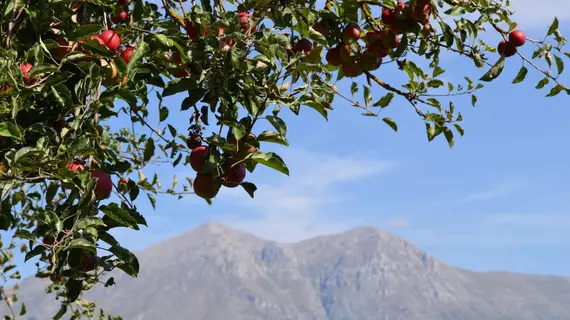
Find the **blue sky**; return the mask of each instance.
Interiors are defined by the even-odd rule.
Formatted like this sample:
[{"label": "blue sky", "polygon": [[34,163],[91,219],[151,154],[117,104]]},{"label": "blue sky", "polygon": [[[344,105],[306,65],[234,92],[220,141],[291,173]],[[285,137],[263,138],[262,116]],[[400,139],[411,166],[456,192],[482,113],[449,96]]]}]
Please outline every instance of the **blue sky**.
[{"label": "blue sky", "polygon": [[[303,109],[299,117],[283,111],[289,127],[289,148],[266,144],[261,149],[278,152],[290,167],[291,177],[260,167],[245,179],[258,185],[256,199],[250,199],[241,188],[222,190],[211,207],[201,199],[192,196],[179,200],[164,196],[157,197],[157,209],[153,210],[144,199],[139,204],[140,211],[147,217],[150,226],[140,231],[120,230],[116,234],[126,247],[138,250],[211,221],[221,222],[268,239],[290,242],[330,233],[340,232],[359,225],[370,225],[385,229],[415,244],[449,264],[474,270],[506,270],[519,272],[570,275],[570,180],[568,139],[570,135],[568,97],[564,93],[554,98],[543,98],[547,92],[533,89],[541,77],[532,69],[524,84],[510,85],[521,64],[520,58],[514,57],[508,61],[502,77],[481,91],[477,108],[471,107],[468,98],[455,99],[455,103],[464,116],[465,137],[456,139],[456,147],[450,150],[443,138],[427,143],[424,124],[405,101],[397,98],[385,112],[399,124],[399,132],[395,133],[379,120],[361,116],[360,111],[338,98],[327,122],[311,109]],[[559,13],[563,33],[570,33],[570,6],[566,1],[542,0],[540,10],[529,0],[512,0],[519,15],[519,26],[532,38],[543,37],[555,13]],[[461,80],[465,74],[478,79],[486,70],[476,69],[466,60],[449,54],[442,57],[446,80]],[[194,177],[192,169],[162,166],[146,170],[147,176],[157,169],[162,175],[163,184],[167,184],[172,175]],[[375,73],[385,80],[402,78],[394,65],[386,65]],[[167,101],[175,111],[183,97],[177,96]],[[373,94],[377,99],[386,93],[373,85]],[[346,93],[350,82],[344,80],[338,86]],[[180,119],[181,128],[187,123]],[[532,44],[526,44],[526,53]]]}]

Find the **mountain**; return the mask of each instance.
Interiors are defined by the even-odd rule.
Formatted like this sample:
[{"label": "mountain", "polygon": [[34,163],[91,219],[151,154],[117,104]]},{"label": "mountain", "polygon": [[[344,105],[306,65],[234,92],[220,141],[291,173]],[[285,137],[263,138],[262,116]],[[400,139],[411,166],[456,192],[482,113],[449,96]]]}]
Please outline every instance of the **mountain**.
[{"label": "mountain", "polygon": [[[340,234],[319,237],[293,244],[282,244],[258,238],[222,225],[209,223],[138,253],[141,269],[139,277],[134,279],[120,273],[114,274],[117,285],[111,288],[97,287],[86,297],[94,300],[109,313],[123,316],[125,320],[179,320],[183,319],[234,320],[319,320],[323,319],[378,320],[536,320],[557,320],[570,319],[570,278],[550,276],[536,276],[508,273],[478,273],[452,267],[441,262],[404,240],[372,227],[359,227]],[[26,302],[29,310],[28,319],[51,319],[58,307],[51,297],[42,293],[46,283],[34,278],[22,282],[19,298]]]}]

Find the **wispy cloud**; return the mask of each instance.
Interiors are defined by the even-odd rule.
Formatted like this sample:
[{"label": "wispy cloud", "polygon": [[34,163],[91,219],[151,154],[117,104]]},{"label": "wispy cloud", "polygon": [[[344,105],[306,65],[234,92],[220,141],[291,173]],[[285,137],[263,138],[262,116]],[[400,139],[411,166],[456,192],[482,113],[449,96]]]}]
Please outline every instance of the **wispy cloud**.
[{"label": "wispy cloud", "polygon": [[[283,153],[284,160],[291,164],[291,177],[282,180],[282,184],[259,184],[254,201],[235,201],[239,209],[240,214],[227,214],[220,217],[219,221],[232,226],[252,233],[264,238],[285,242],[297,241],[319,235],[340,232],[362,223],[344,212],[340,220],[340,212],[334,210],[344,203],[357,199],[358,195],[351,193],[350,183],[372,178],[391,172],[395,167],[394,162],[371,159],[364,159],[353,157],[341,157],[314,153],[306,150],[293,149]],[[239,199],[246,196],[241,190],[231,190],[221,195]]]},{"label": "wispy cloud", "polygon": [[514,179],[510,180],[504,181],[489,187],[488,189],[467,194],[464,198],[459,200],[456,204],[461,205],[477,202],[491,200],[507,196],[525,188],[529,183],[527,179]]}]

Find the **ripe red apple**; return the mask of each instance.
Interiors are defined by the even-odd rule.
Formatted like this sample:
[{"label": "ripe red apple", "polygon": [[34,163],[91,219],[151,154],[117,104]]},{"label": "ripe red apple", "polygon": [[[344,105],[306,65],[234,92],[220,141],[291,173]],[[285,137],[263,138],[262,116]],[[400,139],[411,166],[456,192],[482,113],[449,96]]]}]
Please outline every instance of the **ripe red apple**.
[{"label": "ripe red apple", "polygon": [[123,51],[120,56],[125,62],[125,63],[129,63],[130,60],[133,53],[135,49],[134,47],[130,46],[126,46],[126,47]]},{"label": "ripe red apple", "polygon": [[356,77],[362,74],[362,71],[361,66],[359,62],[355,60],[351,61],[347,61],[343,62],[342,67],[342,69],[344,76],[351,78]]},{"label": "ripe red apple", "polygon": [[188,137],[186,142],[188,147],[189,148],[193,150],[196,148],[200,147],[202,142],[200,136],[198,135],[194,135],[189,137]]},{"label": "ripe red apple", "polygon": [[390,30],[385,30],[380,33],[380,40],[382,44],[385,48],[390,48],[397,47],[397,44],[399,44],[399,40],[396,35],[395,33]]},{"label": "ripe red apple", "polygon": [[302,52],[303,52],[307,55],[309,55],[313,49],[314,47],[313,43],[307,39],[300,39],[293,47],[293,52],[297,53]]},{"label": "ripe red apple", "polygon": [[395,25],[397,21],[394,10],[390,9],[387,9],[382,12],[382,16],[381,19],[383,23],[384,24],[390,27],[394,26]]},{"label": "ripe red apple", "polygon": [[178,68],[172,72],[173,76],[177,78],[184,78],[189,76],[191,74],[187,71],[189,70]]},{"label": "ripe red apple", "polygon": [[230,167],[227,171],[225,175],[225,177],[223,185],[229,188],[233,188],[239,186],[244,179],[246,175],[246,169],[244,164],[243,163],[239,163]]},{"label": "ripe red apple", "polygon": [[129,4],[130,0],[118,0],[116,5],[119,6],[123,6]]},{"label": "ripe red apple", "polygon": [[51,274],[50,276],[50,280],[54,283],[60,283],[64,281],[65,279],[66,278],[62,275]]},{"label": "ripe red apple", "polygon": [[388,49],[383,46],[382,45],[381,43],[377,42],[376,43],[370,44],[367,48],[367,52],[375,55],[378,57],[382,58],[387,56],[388,54]]},{"label": "ripe red apple", "polygon": [[173,56],[173,60],[176,65],[180,65],[182,64],[182,60],[181,53],[177,51],[176,51]]},{"label": "ripe red apple", "polygon": [[240,23],[240,27],[243,31],[247,31],[249,29],[251,33],[255,32],[256,31],[256,27],[255,25],[251,26],[249,25],[251,24],[249,20],[250,14],[246,12],[239,12],[237,15],[239,23]]},{"label": "ripe red apple", "polygon": [[0,137],[0,149],[4,148],[5,147],[7,143],[6,142],[6,138],[5,138],[1,136]]},{"label": "ripe red apple", "polygon": [[196,195],[206,199],[210,199],[215,197],[219,191],[220,187],[221,187],[220,183],[216,182],[211,175],[201,174],[199,172],[193,182],[193,189]]},{"label": "ripe red apple", "polygon": [[112,51],[116,51],[119,47],[121,43],[121,40],[119,36],[115,31],[111,30],[106,30],[101,33],[100,37],[103,41],[105,46],[107,46],[108,49]]},{"label": "ripe red apple", "polygon": [[106,173],[102,171],[96,171],[91,173],[91,178],[97,178],[98,180],[95,189],[95,194],[97,198],[99,200],[108,198],[110,195],[112,191],[113,186],[112,181],[109,175],[109,174]]},{"label": "ripe red apple", "polygon": [[206,161],[206,157],[207,151],[208,150],[207,146],[197,146],[199,147],[193,149],[190,155],[190,163],[192,168],[197,172],[201,172],[203,169]]},{"label": "ripe red apple", "polygon": [[519,47],[525,44],[526,40],[526,36],[524,32],[520,30],[513,30],[509,35],[509,42],[512,46],[517,47]]},{"label": "ripe red apple", "polygon": [[85,169],[84,164],[78,161],[73,161],[75,162],[71,162],[68,166],[69,170],[73,172],[83,171]]},{"label": "ripe red apple", "polygon": [[382,58],[375,55],[375,54],[365,51],[361,57],[361,61],[360,62],[362,70],[367,71],[371,71],[376,70],[380,67],[382,62]]},{"label": "ripe red apple", "polygon": [[55,240],[54,236],[52,235],[46,235],[43,239],[43,244],[48,245],[46,246],[50,246],[54,244]]},{"label": "ripe red apple", "polygon": [[374,30],[370,30],[372,31],[367,32],[365,36],[365,40],[368,44],[372,44],[380,41],[381,39],[380,35]]},{"label": "ripe red apple", "polygon": [[506,57],[510,57],[516,54],[518,52],[517,51],[516,47],[509,43],[503,40],[503,41],[500,42],[498,46],[498,53],[505,56]]},{"label": "ripe red apple", "polygon": [[67,53],[71,51],[71,48],[69,47],[69,43],[64,37],[60,35],[55,38],[55,40],[59,45],[59,47],[52,49],[51,52],[52,56],[58,61],[60,61],[64,58]]},{"label": "ripe red apple", "polygon": [[411,14],[411,18],[415,21],[425,24],[429,22],[429,19],[431,11],[431,5],[430,0],[418,0],[413,8],[412,7]]},{"label": "ripe red apple", "polygon": [[339,66],[341,65],[343,60],[341,58],[341,50],[339,46],[332,48],[327,52],[326,57],[327,62],[331,65],[335,66]]},{"label": "ripe red apple", "polygon": [[360,26],[358,24],[354,23],[349,23],[345,28],[343,32],[344,38],[349,40],[356,41],[360,38],[361,32]]},{"label": "ripe red apple", "polygon": [[67,121],[63,119],[57,119],[53,124],[54,129],[59,133],[67,126]]},{"label": "ripe red apple", "polygon": [[351,56],[352,51],[350,46],[348,44],[344,43],[343,43],[339,45],[340,52],[340,56],[343,61],[350,61],[354,60],[354,57]]},{"label": "ripe red apple", "polygon": [[[199,38],[199,36],[195,26],[191,21],[186,21],[185,29],[187,33],[192,40],[198,40]],[[208,35],[208,30],[206,29],[204,29],[203,34],[204,32],[204,36]]]},{"label": "ripe red apple", "polygon": [[19,66],[22,73],[22,77],[25,84],[29,84],[30,80],[31,80],[29,71],[33,68],[33,65],[28,63],[26,64],[20,64],[20,66]]},{"label": "ripe red apple", "polygon": [[121,10],[121,11],[115,14],[111,17],[111,21],[115,24],[120,24],[124,23],[127,19],[128,13],[125,11]]},{"label": "ripe red apple", "polygon": [[93,271],[97,267],[97,263],[98,257],[94,254],[85,254],[83,257],[81,262],[79,266],[79,269],[84,271],[85,272]]}]

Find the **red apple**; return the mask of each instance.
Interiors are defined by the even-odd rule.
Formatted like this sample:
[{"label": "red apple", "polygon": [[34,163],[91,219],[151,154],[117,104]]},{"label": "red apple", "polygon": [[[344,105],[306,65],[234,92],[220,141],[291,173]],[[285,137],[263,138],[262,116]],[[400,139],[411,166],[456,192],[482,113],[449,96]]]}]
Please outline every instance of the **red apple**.
[{"label": "red apple", "polygon": [[339,66],[341,65],[343,60],[341,58],[341,50],[339,46],[332,48],[327,52],[326,57],[327,62],[331,65],[335,66]]},{"label": "red apple", "polygon": [[256,27],[255,25],[251,26],[251,24],[249,20],[250,14],[246,12],[239,12],[237,15],[239,23],[240,23],[240,27],[243,31],[247,31],[249,28],[251,33],[252,33],[256,31]]},{"label": "red apple", "polygon": [[[199,36],[195,26],[191,21],[186,21],[185,29],[187,33],[192,40],[198,40],[199,38]],[[208,35],[208,30],[206,29],[204,29],[203,34],[204,32],[204,36]]]},{"label": "red apple", "polygon": [[83,163],[79,161],[72,161],[68,166],[69,170],[73,172],[83,171],[85,168]]},{"label": "red apple", "polygon": [[176,51],[173,56],[173,60],[176,65],[180,65],[182,64],[182,60],[181,53],[177,51]]},{"label": "red apple", "polygon": [[192,168],[197,172],[201,172],[204,168],[205,162],[206,162],[207,146],[200,146],[198,147],[193,149],[190,155],[190,163]]},{"label": "red apple", "polygon": [[244,164],[243,163],[239,163],[230,167],[227,171],[225,175],[225,177],[223,185],[229,188],[233,188],[239,186],[244,179],[246,175],[246,169]]},{"label": "red apple", "polygon": [[46,235],[43,239],[43,243],[48,246],[49,246],[53,245],[55,241],[55,237],[52,235]]},{"label": "red apple", "polygon": [[135,49],[134,47],[130,46],[126,46],[126,47],[123,51],[120,56],[125,62],[125,63],[129,63],[130,60],[133,53]]},{"label": "red apple", "polygon": [[108,198],[110,195],[112,191],[113,186],[112,181],[109,175],[109,174],[106,173],[102,171],[96,171],[91,173],[91,178],[97,178],[98,180],[95,189],[95,194],[97,198],[99,200]]},{"label": "red apple", "polygon": [[221,185],[213,179],[212,175],[201,174],[199,172],[193,182],[193,189],[196,195],[206,199],[210,199],[216,196],[219,191]]},{"label": "red apple", "polygon": [[186,142],[188,147],[189,148],[193,150],[201,146],[201,139],[199,135],[194,135],[189,137],[188,137]]},{"label": "red apple", "polygon": [[374,30],[370,30],[372,31],[367,32],[365,36],[365,41],[369,44],[371,44],[379,42],[381,39],[381,38],[378,32]]},{"label": "red apple", "polygon": [[184,78],[189,76],[190,74],[186,69],[182,69],[181,68],[174,70],[172,73],[174,77],[179,78]]},{"label": "red apple", "polygon": [[365,51],[361,57],[361,61],[360,62],[362,70],[367,71],[371,71],[376,70],[380,67],[382,62],[382,58],[375,55],[375,54]]},{"label": "red apple", "polygon": [[382,46],[382,44],[378,42],[371,44],[367,47],[367,52],[375,55],[378,57],[382,58],[387,56],[388,54],[388,49]]},{"label": "red apple", "polygon": [[387,9],[382,12],[382,16],[381,19],[384,24],[390,27],[394,26],[395,25],[397,21],[394,10],[390,9]]},{"label": "red apple", "polygon": [[69,46],[70,45],[68,41],[62,36],[56,36],[55,40],[60,46],[51,50],[52,55],[57,61],[61,61],[65,56],[69,51],[70,53],[71,49]]},{"label": "red apple", "polygon": [[516,54],[518,52],[517,51],[516,47],[509,43],[503,40],[503,41],[500,42],[498,46],[498,53],[505,56],[506,57],[510,57]]},{"label": "red apple", "polygon": [[382,44],[385,48],[391,48],[396,47],[399,42],[397,37],[395,33],[390,30],[385,30],[380,33],[380,40]]},{"label": "red apple", "polygon": [[346,44],[341,44],[338,46],[340,51],[340,56],[343,61],[347,61],[351,60],[351,55],[350,57],[351,51],[350,47]]},{"label": "red apple", "polygon": [[117,13],[111,17],[111,21],[115,24],[120,24],[124,23],[127,19],[128,13],[125,11],[121,10],[121,11]]},{"label": "red apple", "polygon": [[98,257],[94,254],[85,254],[83,257],[81,262],[79,266],[79,269],[84,271],[85,272],[93,271],[97,267],[97,263]]},{"label": "red apple", "polygon": [[119,47],[121,43],[121,39],[120,39],[119,35],[112,30],[106,30],[101,33],[100,37],[109,50],[114,51],[116,51]]},{"label": "red apple", "polygon": [[509,34],[509,42],[512,46],[517,47],[519,47],[525,44],[526,40],[526,36],[524,32],[520,30],[515,30]]},{"label": "red apple", "polygon": [[67,126],[67,121],[63,119],[57,119],[53,124],[54,129],[59,133],[60,132]]},{"label": "red apple", "polygon": [[361,32],[360,26],[358,24],[354,23],[349,23],[345,28],[343,32],[344,38],[349,40],[356,41],[360,38]]},{"label": "red apple", "polygon": [[28,63],[26,64],[20,64],[20,66],[19,66],[21,71],[23,80],[25,84],[29,84],[30,80],[31,80],[30,75],[30,71],[33,67],[33,65]]},{"label": "red apple", "polygon": [[343,62],[342,67],[342,69],[344,76],[351,78],[356,77],[362,74],[362,71],[360,63],[358,61],[354,60],[355,61],[347,61]]},{"label": "red apple", "polygon": [[295,43],[295,44],[292,49],[296,53],[303,52],[307,55],[309,55],[313,49],[314,47],[313,43],[307,39],[302,39]]}]

